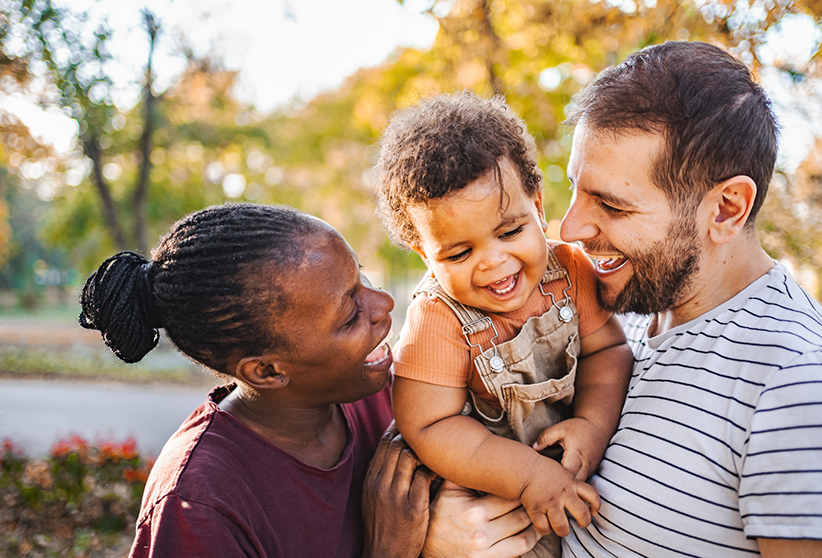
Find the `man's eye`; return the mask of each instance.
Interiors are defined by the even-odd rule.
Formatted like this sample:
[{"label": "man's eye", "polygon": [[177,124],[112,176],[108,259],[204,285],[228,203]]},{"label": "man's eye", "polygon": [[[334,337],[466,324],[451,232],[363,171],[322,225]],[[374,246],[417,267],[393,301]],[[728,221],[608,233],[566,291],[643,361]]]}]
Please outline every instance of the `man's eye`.
[{"label": "man's eye", "polygon": [[365,274],[361,271],[360,272],[360,277],[361,283],[365,286],[369,288],[373,288],[372,284]]},{"label": "man's eye", "polygon": [[602,209],[606,212],[615,215],[619,215],[627,213],[623,210],[615,208],[603,202],[598,203]]}]

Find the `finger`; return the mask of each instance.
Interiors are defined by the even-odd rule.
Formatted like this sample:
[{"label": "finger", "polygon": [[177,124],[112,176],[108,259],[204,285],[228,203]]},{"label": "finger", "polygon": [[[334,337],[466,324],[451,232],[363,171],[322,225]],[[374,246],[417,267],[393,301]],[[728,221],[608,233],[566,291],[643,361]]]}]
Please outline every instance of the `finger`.
[{"label": "finger", "polygon": [[478,502],[486,512],[486,516],[490,520],[495,520],[521,507],[520,501],[515,499],[506,499],[490,493],[479,498]]},{"label": "finger", "polygon": [[414,509],[423,509],[428,507],[429,503],[430,486],[432,481],[436,476],[431,470],[424,466],[416,467],[409,492],[409,500]]},{"label": "finger", "polygon": [[[378,481],[383,489],[389,489],[393,482],[396,469],[401,453],[406,446],[399,435],[395,435],[388,443],[381,466],[378,472]],[[383,441],[381,438],[381,445]]]},{"label": "finger", "polygon": [[370,481],[373,481],[379,474],[382,469],[391,442],[395,435],[396,434],[386,431],[381,437],[374,455],[370,463],[367,476]]},{"label": "finger", "polygon": [[591,514],[597,514],[601,506],[601,499],[595,488],[588,484],[580,481],[577,485],[577,493],[582,500],[586,502]]},{"label": "finger", "polygon": [[531,446],[538,451],[539,451],[557,443],[564,438],[564,431],[561,424],[557,424],[542,431],[538,437],[536,442]]},{"label": "finger", "polygon": [[513,535],[500,540],[491,546],[484,555],[488,558],[503,558],[513,556],[519,556],[526,553],[532,549],[541,537],[533,525],[529,522],[529,526],[523,530]]},{"label": "finger", "polygon": [[[567,536],[570,532],[570,526],[564,509],[558,509],[560,510],[554,509],[549,510],[547,517],[550,522],[552,530],[561,537]],[[585,505],[580,500],[576,499],[580,504]]]},{"label": "finger", "polygon": [[516,535],[532,525],[529,517],[524,507],[518,505],[518,507],[492,520],[488,523],[489,537],[493,540],[499,540]]},{"label": "finger", "polygon": [[565,506],[569,513],[576,521],[579,526],[583,528],[587,527],[591,522],[592,516],[588,504],[577,498],[575,498]]},{"label": "finger", "polygon": [[585,482],[590,475],[590,473],[587,461],[581,460],[580,466],[578,470],[574,475],[576,480],[580,481]]},{"label": "finger", "polygon": [[[578,452],[570,451],[565,451],[560,464],[572,475],[576,477],[583,466],[583,462]],[[583,477],[581,480],[586,480]]]},{"label": "finger", "polygon": [[399,453],[392,480],[392,488],[396,493],[404,496],[409,492],[414,474],[419,463],[412,451],[409,448],[405,448]]},{"label": "finger", "polygon": [[400,433],[399,432],[399,431],[395,421],[393,419],[392,421],[388,426],[385,432],[385,434],[391,434],[392,438]]},{"label": "finger", "polygon": [[[552,533],[552,524],[549,520],[549,518],[546,514],[542,513],[536,513],[530,516],[533,525],[540,534],[545,535]],[[564,514],[558,514],[561,515],[564,517]]]}]

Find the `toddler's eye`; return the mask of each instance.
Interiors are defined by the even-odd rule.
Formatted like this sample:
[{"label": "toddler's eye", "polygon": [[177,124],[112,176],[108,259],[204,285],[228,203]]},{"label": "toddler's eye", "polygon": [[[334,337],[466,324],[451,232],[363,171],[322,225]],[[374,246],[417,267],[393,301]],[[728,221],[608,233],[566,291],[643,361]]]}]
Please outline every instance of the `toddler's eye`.
[{"label": "toddler's eye", "polygon": [[513,237],[522,232],[524,226],[520,226],[516,228],[501,235],[501,238],[508,238]]},{"label": "toddler's eye", "polygon": [[446,258],[446,261],[453,262],[457,262],[466,259],[471,252],[471,250],[469,249],[464,250],[464,251]]}]

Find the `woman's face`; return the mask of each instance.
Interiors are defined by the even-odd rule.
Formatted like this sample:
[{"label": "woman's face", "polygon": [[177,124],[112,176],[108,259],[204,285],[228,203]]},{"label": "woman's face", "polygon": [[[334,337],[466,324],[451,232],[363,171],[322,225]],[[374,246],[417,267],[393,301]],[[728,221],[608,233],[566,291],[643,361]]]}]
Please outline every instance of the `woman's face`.
[{"label": "woman's face", "polygon": [[387,292],[373,288],[361,273],[356,255],[339,233],[323,223],[323,229],[312,234],[304,240],[305,257],[297,269],[280,282],[290,302],[275,324],[278,331],[283,332],[288,342],[280,360],[289,376],[289,388],[297,400],[309,405],[357,401],[382,389],[387,384],[393,359],[385,340],[390,333],[392,320],[389,314],[395,303]]}]

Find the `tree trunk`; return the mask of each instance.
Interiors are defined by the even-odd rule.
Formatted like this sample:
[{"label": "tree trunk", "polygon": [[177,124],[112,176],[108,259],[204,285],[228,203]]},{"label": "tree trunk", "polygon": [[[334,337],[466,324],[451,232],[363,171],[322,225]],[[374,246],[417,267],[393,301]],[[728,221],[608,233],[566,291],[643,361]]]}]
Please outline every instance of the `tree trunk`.
[{"label": "tree trunk", "polygon": [[144,123],[140,147],[142,158],[138,179],[135,189],[133,199],[135,223],[135,238],[139,252],[145,256],[148,252],[148,247],[145,209],[149,185],[149,176],[152,166],[151,160],[152,140],[154,129],[154,109],[156,98],[153,93],[152,86],[153,81],[152,66],[152,60],[158,27],[152,14],[146,10],[143,14],[150,41],[148,60],[146,71],[146,80],[144,98]]},{"label": "tree trunk", "polygon": [[503,94],[503,85],[496,74],[494,67],[494,63],[497,57],[496,55],[499,50],[499,39],[493,27],[491,20],[489,2],[488,0],[480,0],[479,4],[482,12],[482,23],[483,31],[488,39],[488,52],[485,58],[487,71],[491,87],[494,94]]},{"label": "tree trunk", "polygon": [[97,141],[98,139],[95,133],[88,133],[88,139],[84,139],[83,143],[85,155],[89,157],[93,164],[93,182],[100,196],[102,203],[107,226],[113,238],[118,249],[122,251],[127,249],[127,244],[121,223],[117,214],[115,206],[111,195],[109,186],[102,172],[102,156]]}]

